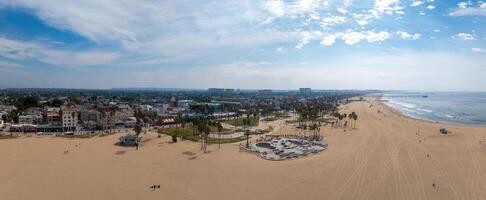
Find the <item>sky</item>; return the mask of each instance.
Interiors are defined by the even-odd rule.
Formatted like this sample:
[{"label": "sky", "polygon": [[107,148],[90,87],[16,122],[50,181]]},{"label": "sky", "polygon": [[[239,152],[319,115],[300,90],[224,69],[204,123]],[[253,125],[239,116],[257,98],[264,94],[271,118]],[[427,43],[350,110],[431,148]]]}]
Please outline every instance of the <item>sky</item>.
[{"label": "sky", "polygon": [[77,88],[150,87],[177,88],[201,88],[217,87],[251,89],[271,88],[276,89],[292,89],[302,87],[309,87],[317,89],[369,89],[447,91],[486,91],[486,1],[424,0],[207,0],[85,0],[79,1],[57,0],[0,0],[0,88],[20,87]]}]

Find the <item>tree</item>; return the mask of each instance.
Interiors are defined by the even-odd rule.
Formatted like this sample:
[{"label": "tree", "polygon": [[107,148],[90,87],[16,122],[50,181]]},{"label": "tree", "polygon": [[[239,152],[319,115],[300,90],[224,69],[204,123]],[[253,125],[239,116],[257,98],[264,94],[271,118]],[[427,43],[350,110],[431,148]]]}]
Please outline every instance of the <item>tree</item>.
[{"label": "tree", "polygon": [[55,107],[59,107],[63,105],[65,103],[61,100],[59,99],[55,99],[49,102],[49,106]]},{"label": "tree", "polygon": [[201,149],[205,151],[203,152],[206,153],[207,146],[207,142],[208,136],[211,130],[210,126],[208,125],[208,121],[204,120],[202,120],[198,122],[198,124],[197,128],[201,138]]},{"label": "tree", "polygon": [[219,142],[218,147],[219,149],[221,145],[221,132],[223,131],[223,127],[220,121],[219,123],[218,121],[217,126],[219,138]]},{"label": "tree", "polygon": [[136,144],[136,148],[138,151],[139,143],[139,135],[140,135],[142,131],[142,127],[141,120],[139,116],[137,116],[136,119],[136,123],[134,127],[134,131],[135,131],[137,138]]},{"label": "tree", "polygon": [[249,115],[246,115],[248,116],[244,119],[243,120],[245,126],[246,132],[245,130],[246,140],[246,148],[249,148],[249,140],[250,130],[249,132],[250,120]]},{"label": "tree", "polygon": [[348,115],[349,121],[351,125],[349,126],[352,127],[352,122],[350,121],[354,118],[353,117],[354,112],[352,112],[352,113]]},{"label": "tree", "polygon": [[358,119],[358,115],[354,112],[352,112],[352,115],[354,122],[355,120],[354,125],[354,129],[356,126],[355,127],[356,124],[356,120]]}]

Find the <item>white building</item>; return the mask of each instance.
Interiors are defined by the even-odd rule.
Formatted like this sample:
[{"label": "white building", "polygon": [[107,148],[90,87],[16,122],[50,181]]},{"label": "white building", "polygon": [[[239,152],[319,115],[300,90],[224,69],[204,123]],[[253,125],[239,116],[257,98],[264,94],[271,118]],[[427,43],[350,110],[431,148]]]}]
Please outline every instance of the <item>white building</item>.
[{"label": "white building", "polygon": [[3,129],[4,126],[3,115],[4,114],[0,113],[0,129]]},{"label": "white building", "polygon": [[78,113],[75,107],[73,106],[64,106],[61,108],[62,114],[61,119],[62,117],[62,126],[64,131],[75,131],[78,124]]}]

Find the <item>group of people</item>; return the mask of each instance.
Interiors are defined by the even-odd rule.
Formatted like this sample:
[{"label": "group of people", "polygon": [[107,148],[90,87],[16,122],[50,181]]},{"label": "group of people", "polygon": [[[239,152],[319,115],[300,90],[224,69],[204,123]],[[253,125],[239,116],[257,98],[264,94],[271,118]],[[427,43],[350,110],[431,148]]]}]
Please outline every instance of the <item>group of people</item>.
[{"label": "group of people", "polygon": [[152,189],[150,190],[155,191],[156,189],[160,189],[160,185],[153,185],[149,187]]}]

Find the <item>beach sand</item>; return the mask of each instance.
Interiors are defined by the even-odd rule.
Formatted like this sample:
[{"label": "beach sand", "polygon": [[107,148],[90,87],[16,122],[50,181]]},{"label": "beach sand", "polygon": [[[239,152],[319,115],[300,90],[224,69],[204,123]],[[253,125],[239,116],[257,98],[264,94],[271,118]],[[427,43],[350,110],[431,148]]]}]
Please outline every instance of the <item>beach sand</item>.
[{"label": "beach sand", "polygon": [[[45,136],[0,140],[0,200],[30,199],[43,200],[68,199],[72,200],[101,199],[192,199],[196,200],[233,199],[412,199],[486,199],[486,127],[451,125],[416,120],[406,117],[376,101],[353,102],[342,107],[343,112],[355,112],[359,115],[355,130],[333,129],[326,125],[321,131],[329,148],[323,152],[312,156],[286,161],[266,161],[253,154],[239,151],[238,144],[224,144],[219,150],[217,145],[209,145],[209,153],[202,153],[199,144],[187,141],[171,144],[169,136],[158,137],[153,133],[144,136],[145,145],[139,149],[119,147],[114,145],[120,135],[82,139],[70,139]],[[276,134],[290,134],[294,132],[291,127],[283,127]],[[445,136],[438,132],[443,126],[453,132]],[[160,185],[160,189],[151,192],[150,185]]]}]

